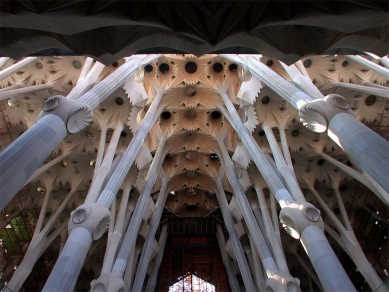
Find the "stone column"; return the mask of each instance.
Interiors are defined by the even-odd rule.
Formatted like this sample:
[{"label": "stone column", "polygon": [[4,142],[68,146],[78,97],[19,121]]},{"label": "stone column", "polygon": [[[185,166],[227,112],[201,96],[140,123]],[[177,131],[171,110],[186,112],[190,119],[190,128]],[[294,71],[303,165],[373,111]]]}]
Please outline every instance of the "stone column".
[{"label": "stone column", "polygon": [[334,94],[330,94],[323,100],[317,100],[304,105],[300,110],[300,117],[304,125],[311,130],[318,133],[327,131],[328,135],[354,160],[387,192],[389,192],[389,181],[387,175],[389,172],[389,143],[384,139],[354,118],[348,101],[341,96]]},{"label": "stone column", "polygon": [[[240,118],[231,101],[219,85],[218,91],[222,98],[228,111],[226,111],[224,107],[219,105],[220,110],[226,112],[226,117],[237,132],[255,164],[259,170],[282,209],[280,216],[281,221],[289,234],[297,239],[301,239],[302,244],[305,246],[302,235],[305,229],[309,227],[316,227],[314,228],[309,228],[317,231],[318,227],[322,233],[320,237],[312,239],[306,243],[314,243],[315,248],[323,249],[316,251],[320,254],[322,253],[327,255],[327,257],[320,257],[321,262],[317,261],[315,263],[316,258],[310,258],[325,290],[334,291],[355,291],[354,287],[329,244],[323,232],[324,228],[323,222],[320,216],[320,212],[317,208],[301,199],[296,201],[292,198],[263,152],[255,142]],[[334,278],[338,278],[343,284],[339,290],[336,281],[329,281],[331,273]],[[323,265],[334,268],[326,270],[326,274],[321,274]],[[319,114],[323,110],[318,107]],[[307,241],[307,236],[303,238]],[[323,118],[318,121],[325,120]]]},{"label": "stone column", "polygon": [[163,148],[166,141],[167,132],[161,138],[160,143],[157,150],[147,175],[146,181],[143,187],[139,198],[136,205],[125,235],[111,272],[116,278],[122,279],[126,267],[128,262],[129,255],[136,242],[137,235],[143,216],[145,209],[149,199],[152,188],[153,187],[163,160],[165,152]]},{"label": "stone column", "polygon": [[348,89],[373,95],[381,96],[382,97],[389,98],[389,88],[383,87],[377,87],[367,86],[342,82],[333,82],[332,85],[335,86]]},{"label": "stone column", "polygon": [[273,132],[271,128],[267,123],[262,124],[262,128],[264,131],[272,151],[273,156],[278,170],[284,179],[288,187],[290,192],[295,200],[305,198],[301,191],[297,181],[294,175],[293,167],[287,165],[287,163],[280,149]]},{"label": "stone column", "polygon": [[[109,209],[119,189],[132,165],[137,154],[148,132],[159,113],[157,109],[163,94],[163,88],[160,88],[155,97],[142,123],[135,134],[122,158],[117,166],[99,198],[97,203],[90,203],[79,206],[76,210],[72,212],[72,217],[69,223],[69,236],[64,248],[58,259],[54,268],[47,281],[43,291],[69,291],[73,289],[83,263],[92,241],[100,238],[108,228],[110,220],[110,213]],[[66,281],[59,281],[63,273],[67,273],[71,270]],[[121,286],[122,282],[117,282],[115,276],[111,284]],[[71,235],[74,233],[83,235],[79,237]]]},{"label": "stone column", "polygon": [[284,99],[291,105],[297,109],[302,105],[309,101],[313,100],[313,98],[304,92],[299,89],[293,84],[288,81],[264,64],[260,62],[258,58],[250,56],[230,55],[221,55],[225,58],[241,64],[249,69],[250,72],[257,78],[258,78],[258,82],[262,81],[280,96]]},{"label": "stone column", "polygon": [[21,95],[28,94],[34,92],[52,88],[55,86],[55,82],[50,82],[48,83],[39,85],[24,87],[17,89],[12,89],[5,91],[0,92],[0,100],[2,100],[9,99],[9,98]]},{"label": "stone column", "polygon": [[[158,57],[157,55],[149,56],[142,55],[133,57],[126,63],[92,89],[77,100],[69,100],[62,96],[53,96],[44,103],[43,110],[39,116],[40,121],[28,130],[0,154],[0,168],[4,170],[0,175],[0,211],[4,208],[25,183],[32,174],[44,161],[57,146],[65,137],[68,132],[72,134],[83,130],[89,123],[93,115],[92,110],[115,90],[141,65]],[[0,76],[5,78],[21,67],[37,59],[36,57],[29,57],[0,72]]]},{"label": "stone column", "polygon": [[127,62],[118,68],[106,78],[100,82],[90,90],[77,99],[90,105],[94,109],[109,96],[120,86],[141,66],[150,62],[155,59],[159,57],[159,55],[132,55]]},{"label": "stone column", "polygon": [[118,191],[122,182],[123,182],[135,159],[148,133],[155,122],[159,115],[163,111],[163,107],[158,107],[164,93],[164,88],[159,88],[149,109],[146,114],[142,123],[138,128],[135,133],[121,160],[112,175],[110,179],[107,183],[103,191],[99,197],[97,203],[106,206],[110,206]]},{"label": "stone column", "polygon": [[[15,73],[21,68],[29,64],[30,63],[35,61],[38,60],[38,57],[27,57],[22,60],[1,71],[0,74],[0,81],[2,81],[8,77]],[[8,61],[7,59],[6,61]]]},{"label": "stone column", "polygon": [[273,168],[270,162],[262,149],[260,148],[251,134],[243,123],[231,101],[227,95],[220,86],[218,92],[225,104],[218,104],[217,106],[233,127],[238,134],[250,156],[253,161],[271,190],[274,194],[278,202],[283,206],[285,206],[294,201],[294,200]]},{"label": "stone column", "polygon": [[163,179],[162,183],[156,204],[156,209],[154,212],[150,221],[150,229],[143,247],[140,260],[135,278],[131,291],[138,292],[136,291],[141,291],[147,270],[150,260],[153,249],[155,238],[155,234],[158,228],[160,220],[165,204],[168,193],[168,190],[166,189],[169,177],[166,174]]},{"label": "stone column", "polygon": [[46,101],[43,106],[43,110],[38,118],[38,122],[0,153],[0,183],[0,210],[2,210],[23,186],[34,172],[45,160],[66,136],[68,133],[76,133],[82,130],[91,120],[92,115],[91,108],[86,104],[81,103],[77,101],[70,101],[62,96],[53,96]]},{"label": "stone column", "polygon": [[[388,172],[388,168],[384,167],[388,164],[389,155],[387,150],[389,146],[387,142],[374,132],[352,117],[350,108],[346,100],[337,94],[338,98],[328,98],[317,100],[306,94],[255,58],[239,56],[223,55],[226,58],[247,66],[251,73],[260,79],[294,107],[300,110],[300,116],[304,124],[313,131],[318,132],[324,132],[328,129],[328,136],[342,147],[362,168],[388,192],[389,179],[383,178],[384,174]],[[389,70],[370,61],[360,56],[346,56],[349,58],[362,64],[384,76],[388,76]],[[336,112],[346,112],[350,114],[347,119],[342,115],[338,116],[329,126],[331,120],[334,116]],[[380,158],[384,158],[375,171],[372,169]],[[345,132],[349,135],[344,137]],[[338,127],[343,124],[342,129]]]},{"label": "stone column", "polygon": [[215,189],[215,193],[217,197],[223,216],[224,222],[228,231],[238,266],[239,267],[246,291],[256,291],[256,288],[252,278],[244,252],[238,236],[234,226],[232,215],[229,210],[227,201],[222,184],[220,178],[217,173],[213,174],[216,183],[217,189]]},{"label": "stone column", "polygon": [[[266,273],[269,279],[266,281],[266,285],[274,290],[281,291],[299,291],[299,280],[294,278],[290,275],[285,261],[279,260],[278,262],[281,267],[278,267],[259,227],[255,219],[241,185],[234,170],[234,166],[228,154],[228,152],[222,140],[217,138],[222,157],[219,156],[223,166],[224,167],[229,181],[233,189],[246,224],[249,230],[257,251],[260,257]],[[275,251],[279,251],[276,248]],[[275,254],[279,256],[279,253]]]},{"label": "stone column", "polygon": [[217,232],[216,234],[223,262],[227,272],[228,278],[232,291],[239,291],[239,285],[236,278],[235,274],[231,266],[231,264],[227,254],[224,248],[226,243],[225,240],[223,232],[220,224],[218,223],[217,222],[216,227]]},{"label": "stone column", "polygon": [[383,76],[388,80],[389,80],[389,69],[388,69],[377,64],[361,56],[346,55],[345,57],[358,63],[363,65],[369,69]]},{"label": "stone column", "polygon": [[164,224],[163,226],[158,244],[160,249],[156,257],[155,263],[151,274],[146,287],[146,292],[151,291],[149,292],[154,291],[155,286],[159,269],[160,265],[162,261],[165,247],[167,239],[167,224]]}]

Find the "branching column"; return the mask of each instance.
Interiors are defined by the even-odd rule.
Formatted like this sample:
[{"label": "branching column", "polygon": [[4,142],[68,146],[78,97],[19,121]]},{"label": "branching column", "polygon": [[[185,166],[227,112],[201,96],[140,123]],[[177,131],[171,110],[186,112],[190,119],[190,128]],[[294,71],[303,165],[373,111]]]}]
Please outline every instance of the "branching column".
[{"label": "branching column", "polygon": [[97,240],[104,234],[108,227],[110,220],[110,213],[109,208],[134,161],[136,156],[144,141],[153,123],[159,115],[158,107],[164,92],[163,88],[160,87],[142,123],[135,134],[121,160],[115,169],[105,188],[96,203],[90,203],[79,206],[76,210],[71,213],[71,219],[69,222],[69,236],[63,250],[58,259],[42,291],[69,291],[73,289],[80,271],[85,260],[88,251],[93,240]]},{"label": "branching column", "polygon": [[164,224],[162,228],[161,233],[158,244],[160,249],[156,257],[155,263],[151,274],[147,284],[145,292],[146,291],[154,291],[155,286],[159,269],[160,265],[162,261],[165,247],[167,239],[167,224]]},{"label": "branching column", "polygon": [[281,207],[280,218],[286,229],[294,238],[300,239],[316,271],[325,290],[332,291],[355,291],[354,287],[335,254],[327,240],[323,232],[324,228],[323,222],[320,216],[320,211],[312,205],[308,203],[302,198],[295,201],[286,189],[270,163],[241,120],[235,108],[226,93],[219,86],[219,93],[223,100],[228,111],[227,113],[223,106],[219,106],[220,110],[226,112],[226,117],[237,132],[255,164],[265,180]]},{"label": "branching column", "polygon": [[111,271],[112,272],[103,274],[95,281],[93,283],[92,291],[99,291],[103,286],[110,291],[117,291],[116,289],[124,288],[123,275],[127,265],[131,250],[134,248],[138,232],[147,204],[149,200],[152,188],[154,185],[156,180],[164,157],[166,153],[164,147],[167,137],[167,132],[161,138],[160,142],[153,160],[148,172],[144,186],[142,188],[141,193],[132,216],[124,237],[119,251]]},{"label": "branching column", "polygon": [[232,291],[239,291],[239,285],[236,278],[235,274],[233,270],[229,259],[224,247],[225,247],[226,242],[225,241],[224,235],[220,224],[218,223],[216,226],[217,233],[216,234],[221,254],[223,262],[227,272],[228,278]]},{"label": "branching column", "polygon": [[232,215],[229,210],[227,201],[221,181],[220,176],[216,173],[213,174],[216,184],[217,188],[215,191],[223,216],[224,221],[231,240],[232,246],[238,267],[239,267],[246,291],[256,291],[256,288],[252,278],[244,252],[238,236],[234,226]]},{"label": "branching column", "polygon": [[[92,110],[96,107],[122,84],[140,66],[145,62],[149,62],[158,56],[136,56],[131,58],[131,60],[123,65],[101,82],[77,100],[69,100],[63,96],[53,96],[44,103],[43,110],[38,117],[39,121],[4,150],[0,154],[0,191],[0,212],[4,208],[26,182],[33,173],[45,160],[50,154],[66,136],[69,133],[76,133],[84,129],[89,123],[93,115]],[[13,72],[10,68],[19,68],[35,60],[37,57],[30,57],[2,71],[0,78],[7,72]]]},{"label": "branching column", "polygon": [[51,194],[51,188],[46,188],[46,194],[36,227],[27,251],[22,261],[14,273],[11,279],[3,291],[19,291],[21,287],[31,272],[36,262],[45,250],[66,226],[67,222],[65,221],[52,232],[55,223],[67,205],[69,201],[77,190],[82,180],[82,178],[74,182],[70,191],[52,215],[44,227],[43,226],[43,221],[46,216],[47,204]]},{"label": "branching column", "polygon": [[156,204],[156,209],[154,212],[150,221],[150,229],[147,236],[145,243],[144,243],[138,268],[132,289],[130,289],[134,292],[141,291],[151,256],[155,239],[155,234],[158,228],[160,220],[165,204],[168,193],[168,190],[166,189],[168,181],[168,175],[165,175],[163,179],[162,183]]},{"label": "branching column", "polygon": [[378,183],[387,192],[389,192],[389,181],[387,177],[389,170],[389,144],[387,141],[354,118],[348,101],[341,96],[336,94],[330,94],[323,100],[316,100],[305,105],[300,110],[300,117],[303,123],[311,130],[318,133],[327,131],[329,137],[337,143],[353,159],[376,181],[371,183]]},{"label": "branching column", "polygon": [[[290,104],[300,111],[300,117],[302,122],[311,130],[315,132],[325,132],[328,128],[328,133],[329,137],[341,146],[373,179],[373,184],[378,182],[388,193],[389,190],[389,181],[386,176],[389,166],[389,154],[388,156],[389,143],[357,120],[353,116],[347,101],[339,95],[335,98],[330,95],[323,99],[314,100],[311,96],[303,92],[262,63],[257,59],[253,57],[231,56],[226,54],[226,58],[247,66],[251,73],[265,83]],[[364,65],[382,75],[388,78],[389,74],[389,70],[370,61],[360,56],[347,56],[351,59]]]},{"label": "branching column", "polygon": [[[40,114],[38,122],[29,129],[3,151],[0,154],[0,192],[0,210],[2,210],[23,186],[34,172],[66,136],[68,132],[72,133],[76,133],[80,131],[91,121],[92,115],[91,108],[86,104],[75,101],[71,101],[61,96],[54,96],[46,101]],[[73,123],[74,118],[78,119],[77,125]]]},{"label": "branching column", "polygon": [[269,279],[266,284],[273,289],[280,291],[288,291],[288,289],[292,289],[294,291],[298,291],[299,281],[295,281],[289,273],[286,263],[281,256],[278,262],[278,267],[260,229],[252,212],[246,196],[234,170],[235,169],[231,159],[228,154],[228,152],[223,140],[219,136],[217,139],[221,153],[220,159],[224,167],[229,181],[234,190],[234,193],[237,199],[239,206],[255,245],[267,275]]}]

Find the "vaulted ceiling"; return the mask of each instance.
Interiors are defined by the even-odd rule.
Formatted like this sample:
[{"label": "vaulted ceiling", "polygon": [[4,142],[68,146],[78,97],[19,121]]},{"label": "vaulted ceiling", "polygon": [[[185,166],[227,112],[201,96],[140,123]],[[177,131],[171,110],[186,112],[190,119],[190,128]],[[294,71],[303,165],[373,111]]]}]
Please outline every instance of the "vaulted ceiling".
[{"label": "vaulted ceiling", "polygon": [[53,55],[64,54],[89,55],[108,65],[122,57],[141,52],[182,52],[194,54],[198,56],[212,52],[239,53],[259,53],[282,60],[287,63],[292,63],[304,56],[311,54],[335,53],[354,54],[361,52],[371,52],[382,56],[388,53],[388,1],[382,1],[16,1],[2,0],[1,5],[0,23],[1,55],[17,59],[23,56],[40,53]]}]

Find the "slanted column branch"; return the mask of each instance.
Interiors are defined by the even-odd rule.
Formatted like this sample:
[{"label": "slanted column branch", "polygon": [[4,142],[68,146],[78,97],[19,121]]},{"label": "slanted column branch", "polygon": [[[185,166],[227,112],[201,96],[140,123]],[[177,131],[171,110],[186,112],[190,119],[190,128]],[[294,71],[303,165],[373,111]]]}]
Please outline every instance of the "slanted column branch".
[{"label": "slanted column branch", "polygon": [[[57,95],[50,98],[43,104],[43,110],[38,118],[38,122],[0,153],[0,167],[3,171],[0,174],[0,212],[8,204],[18,191],[22,188],[33,173],[39,167],[66,136],[68,132],[72,134],[83,130],[89,123],[93,115],[92,110],[96,107],[129,78],[139,66],[152,60],[159,55],[153,55],[151,56],[139,56],[131,57],[129,61],[123,65],[101,82],[76,100],[70,100],[62,96]],[[2,71],[0,78],[10,76],[6,74],[12,74],[19,68],[37,59],[36,57],[29,57]],[[81,92],[84,88],[78,88]],[[89,86],[87,83],[83,86]]]},{"label": "slanted column branch", "polygon": [[233,250],[243,281],[246,291],[256,291],[255,285],[251,276],[250,270],[241,244],[235,228],[234,227],[234,223],[231,212],[229,210],[227,201],[221,181],[219,176],[215,171],[213,176],[215,180],[216,186],[215,193],[217,197],[223,217],[226,228],[229,234]]},{"label": "slanted column branch", "polygon": [[[305,123],[310,124],[310,129],[317,132],[317,129],[313,130],[313,125],[320,125],[321,132],[325,132],[328,128],[328,133],[329,137],[341,146],[361,167],[365,171],[372,177],[372,184],[379,184],[388,192],[389,186],[389,182],[386,177],[388,170],[388,161],[389,157],[388,152],[389,144],[377,134],[358,121],[352,116],[348,106],[342,110],[347,111],[348,115],[339,115],[334,119],[334,112],[327,117],[328,104],[324,106],[325,101],[321,99],[316,100],[311,96],[300,90],[268,67],[260,62],[257,58],[240,56],[222,55],[227,59],[237,62],[247,67],[251,73],[262,81],[295,108],[300,111],[300,117],[304,116]],[[381,75],[388,77],[389,70],[370,61],[360,56],[346,56],[349,58],[364,65]],[[307,86],[312,87],[313,85],[307,83]],[[338,113],[342,112],[338,107]],[[310,112],[309,108],[315,109]],[[345,102],[342,101],[343,106],[345,106]]]},{"label": "slanted column branch", "polygon": [[[266,282],[266,286],[269,287],[275,291],[298,291],[300,283],[298,279],[294,279],[289,273],[286,261],[279,259],[277,265],[261,231],[252,212],[246,196],[234,170],[234,166],[222,139],[219,136],[217,139],[221,153],[220,157],[222,164],[225,169],[228,179],[233,189],[246,224],[253,239],[256,250],[260,257],[268,278]],[[277,254],[276,255],[281,257],[281,255]]]},{"label": "slanted column branch", "polygon": [[135,245],[138,231],[142,221],[147,204],[150,198],[151,191],[157,178],[162,161],[166,154],[164,147],[167,137],[166,132],[161,138],[155,155],[147,175],[146,181],[142,189],[134,211],[124,237],[120,248],[112,268],[110,272],[102,274],[98,279],[92,282],[92,291],[101,291],[101,287],[106,287],[107,291],[118,291],[125,288],[125,283],[123,279],[123,276],[129,260],[130,254]]},{"label": "slanted column branch", "polygon": [[135,159],[143,143],[145,138],[160,112],[158,107],[164,93],[164,88],[159,88],[149,109],[141,125],[140,125],[118,165],[115,169],[96,203],[89,203],[79,206],[76,210],[71,213],[71,219],[69,222],[69,237],[42,291],[69,291],[73,290],[78,276],[84,262],[92,241],[100,238],[108,228],[111,215],[109,209],[116,195]]},{"label": "slanted column branch", "polygon": [[68,100],[63,96],[56,95],[44,102],[43,109],[38,118],[38,122],[35,124],[3,151],[0,154],[0,192],[0,211],[7,205],[15,195],[25,184],[34,172],[46,159],[65,137],[68,133],[76,133],[84,129],[91,120],[93,114],[89,105],[75,101]]},{"label": "slanted column branch", "polygon": [[[230,99],[220,86],[218,91],[225,105],[219,104],[218,107],[225,115],[238,134],[251,157],[282,209],[280,216],[281,221],[288,232],[295,238],[300,240],[304,247],[316,271],[325,290],[332,291],[356,291],[354,287],[335,254],[324,234],[324,225],[320,215],[320,211],[311,204],[302,199],[295,200],[286,189],[273,167],[267,159],[264,153],[256,143],[252,136],[244,125]],[[332,266],[332,270],[327,268]]]},{"label": "slanted column branch", "polygon": [[324,100],[315,100],[301,107],[299,115],[301,120],[306,127],[311,130],[318,133],[327,132],[331,139],[344,149],[347,154],[355,161],[374,179],[373,184],[379,184],[387,192],[389,192],[389,180],[386,178],[389,171],[389,143],[384,139],[354,118],[354,117],[347,100],[341,96],[336,94],[331,94],[326,96]]},{"label": "slanted column branch", "polygon": [[221,225],[218,222],[216,225],[216,235],[221,254],[223,262],[225,266],[228,277],[229,282],[231,287],[233,291],[239,291],[239,285],[236,278],[235,274],[233,270],[229,259],[224,247],[226,243],[225,240]]},{"label": "slanted column branch", "polygon": [[168,233],[167,230],[167,224],[163,224],[158,244],[160,249],[156,257],[155,263],[149,279],[145,291],[154,291],[155,286],[159,269],[160,266],[162,261]]},{"label": "slanted column branch", "polygon": [[162,213],[164,209],[165,204],[169,190],[167,190],[168,176],[169,175],[165,175],[163,179],[162,183],[156,204],[156,209],[154,212],[150,221],[150,229],[147,236],[146,240],[143,246],[141,256],[138,267],[138,270],[131,290],[135,292],[137,291],[141,291],[151,257],[154,243],[155,239],[155,235],[158,228]]}]

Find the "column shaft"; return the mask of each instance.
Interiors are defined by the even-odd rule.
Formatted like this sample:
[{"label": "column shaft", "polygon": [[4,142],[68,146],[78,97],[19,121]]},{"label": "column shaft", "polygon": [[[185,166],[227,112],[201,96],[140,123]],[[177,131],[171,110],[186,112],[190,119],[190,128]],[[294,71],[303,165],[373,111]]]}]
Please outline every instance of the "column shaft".
[{"label": "column shaft", "polygon": [[4,209],[6,205],[10,202],[17,192],[22,188],[33,173],[45,160],[58,145],[67,135],[66,127],[62,119],[55,115],[47,115],[41,119],[27,131],[4,150],[0,154],[0,210]]},{"label": "column shaft", "polygon": [[235,274],[231,266],[230,261],[226,252],[224,248],[226,243],[225,240],[223,232],[221,227],[220,224],[216,224],[216,228],[217,232],[216,234],[222,258],[224,264],[227,272],[228,278],[232,291],[239,291],[239,285],[236,278]]},{"label": "column shaft", "polygon": [[214,177],[217,186],[217,190],[215,190],[216,195],[219,202],[220,207],[222,211],[224,222],[228,231],[238,266],[239,267],[246,291],[256,291],[256,288],[252,278],[244,252],[241,244],[235,229],[233,220],[232,215],[229,210],[227,201],[219,176],[215,173]]},{"label": "column shaft", "polygon": [[110,206],[127,174],[131,167],[148,133],[155,121],[159,114],[163,109],[158,107],[163,95],[162,90],[156,94],[152,103],[144,118],[144,120],[135,133],[133,138],[127,148],[123,156],[106,185],[103,191],[98,199],[97,203],[102,205],[108,207]]},{"label": "column shaft", "polygon": [[78,277],[92,242],[92,237],[90,232],[86,229],[82,227],[76,228],[70,233],[66,243],[42,291],[47,292],[66,292],[73,291]]},{"label": "column shaft", "polygon": [[111,272],[122,279],[123,274],[126,267],[131,249],[134,247],[136,240],[138,231],[142,221],[143,215],[149,199],[151,192],[153,186],[155,182],[165,154],[164,147],[167,136],[166,132],[161,138],[160,143],[157,150],[152,163],[149,169],[147,176],[146,181],[143,187],[135,208],[134,213],[129,224],[124,238],[120,249]]},{"label": "column shaft", "polygon": [[165,247],[167,239],[167,224],[164,224],[163,226],[158,244],[160,249],[156,257],[155,263],[151,274],[147,284],[145,292],[149,292],[154,291],[155,286],[159,269],[161,263],[163,258],[164,252]]},{"label": "column shaft", "polygon": [[340,146],[375,180],[384,188],[386,192],[389,192],[389,182],[388,178],[389,168],[389,143],[384,139],[347,113],[339,113],[332,118],[328,127],[329,136]]},{"label": "column shaft", "polygon": [[160,220],[165,204],[168,193],[166,189],[168,181],[168,176],[164,176],[156,204],[156,209],[151,218],[150,223],[150,229],[143,247],[140,260],[138,267],[137,273],[131,290],[135,292],[142,290],[144,280],[150,260],[151,254],[152,254],[155,237],[155,234],[158,228]]},{"label": "column shaft", "polygon": [[319,227],[313,226],[309,226],[301,233],[301,241],[307,253],[323,287],[324,291],[336,291],[340,292],[351,291],[356,291],[355,288],[343,268],[327,240],[323,232]]}]

